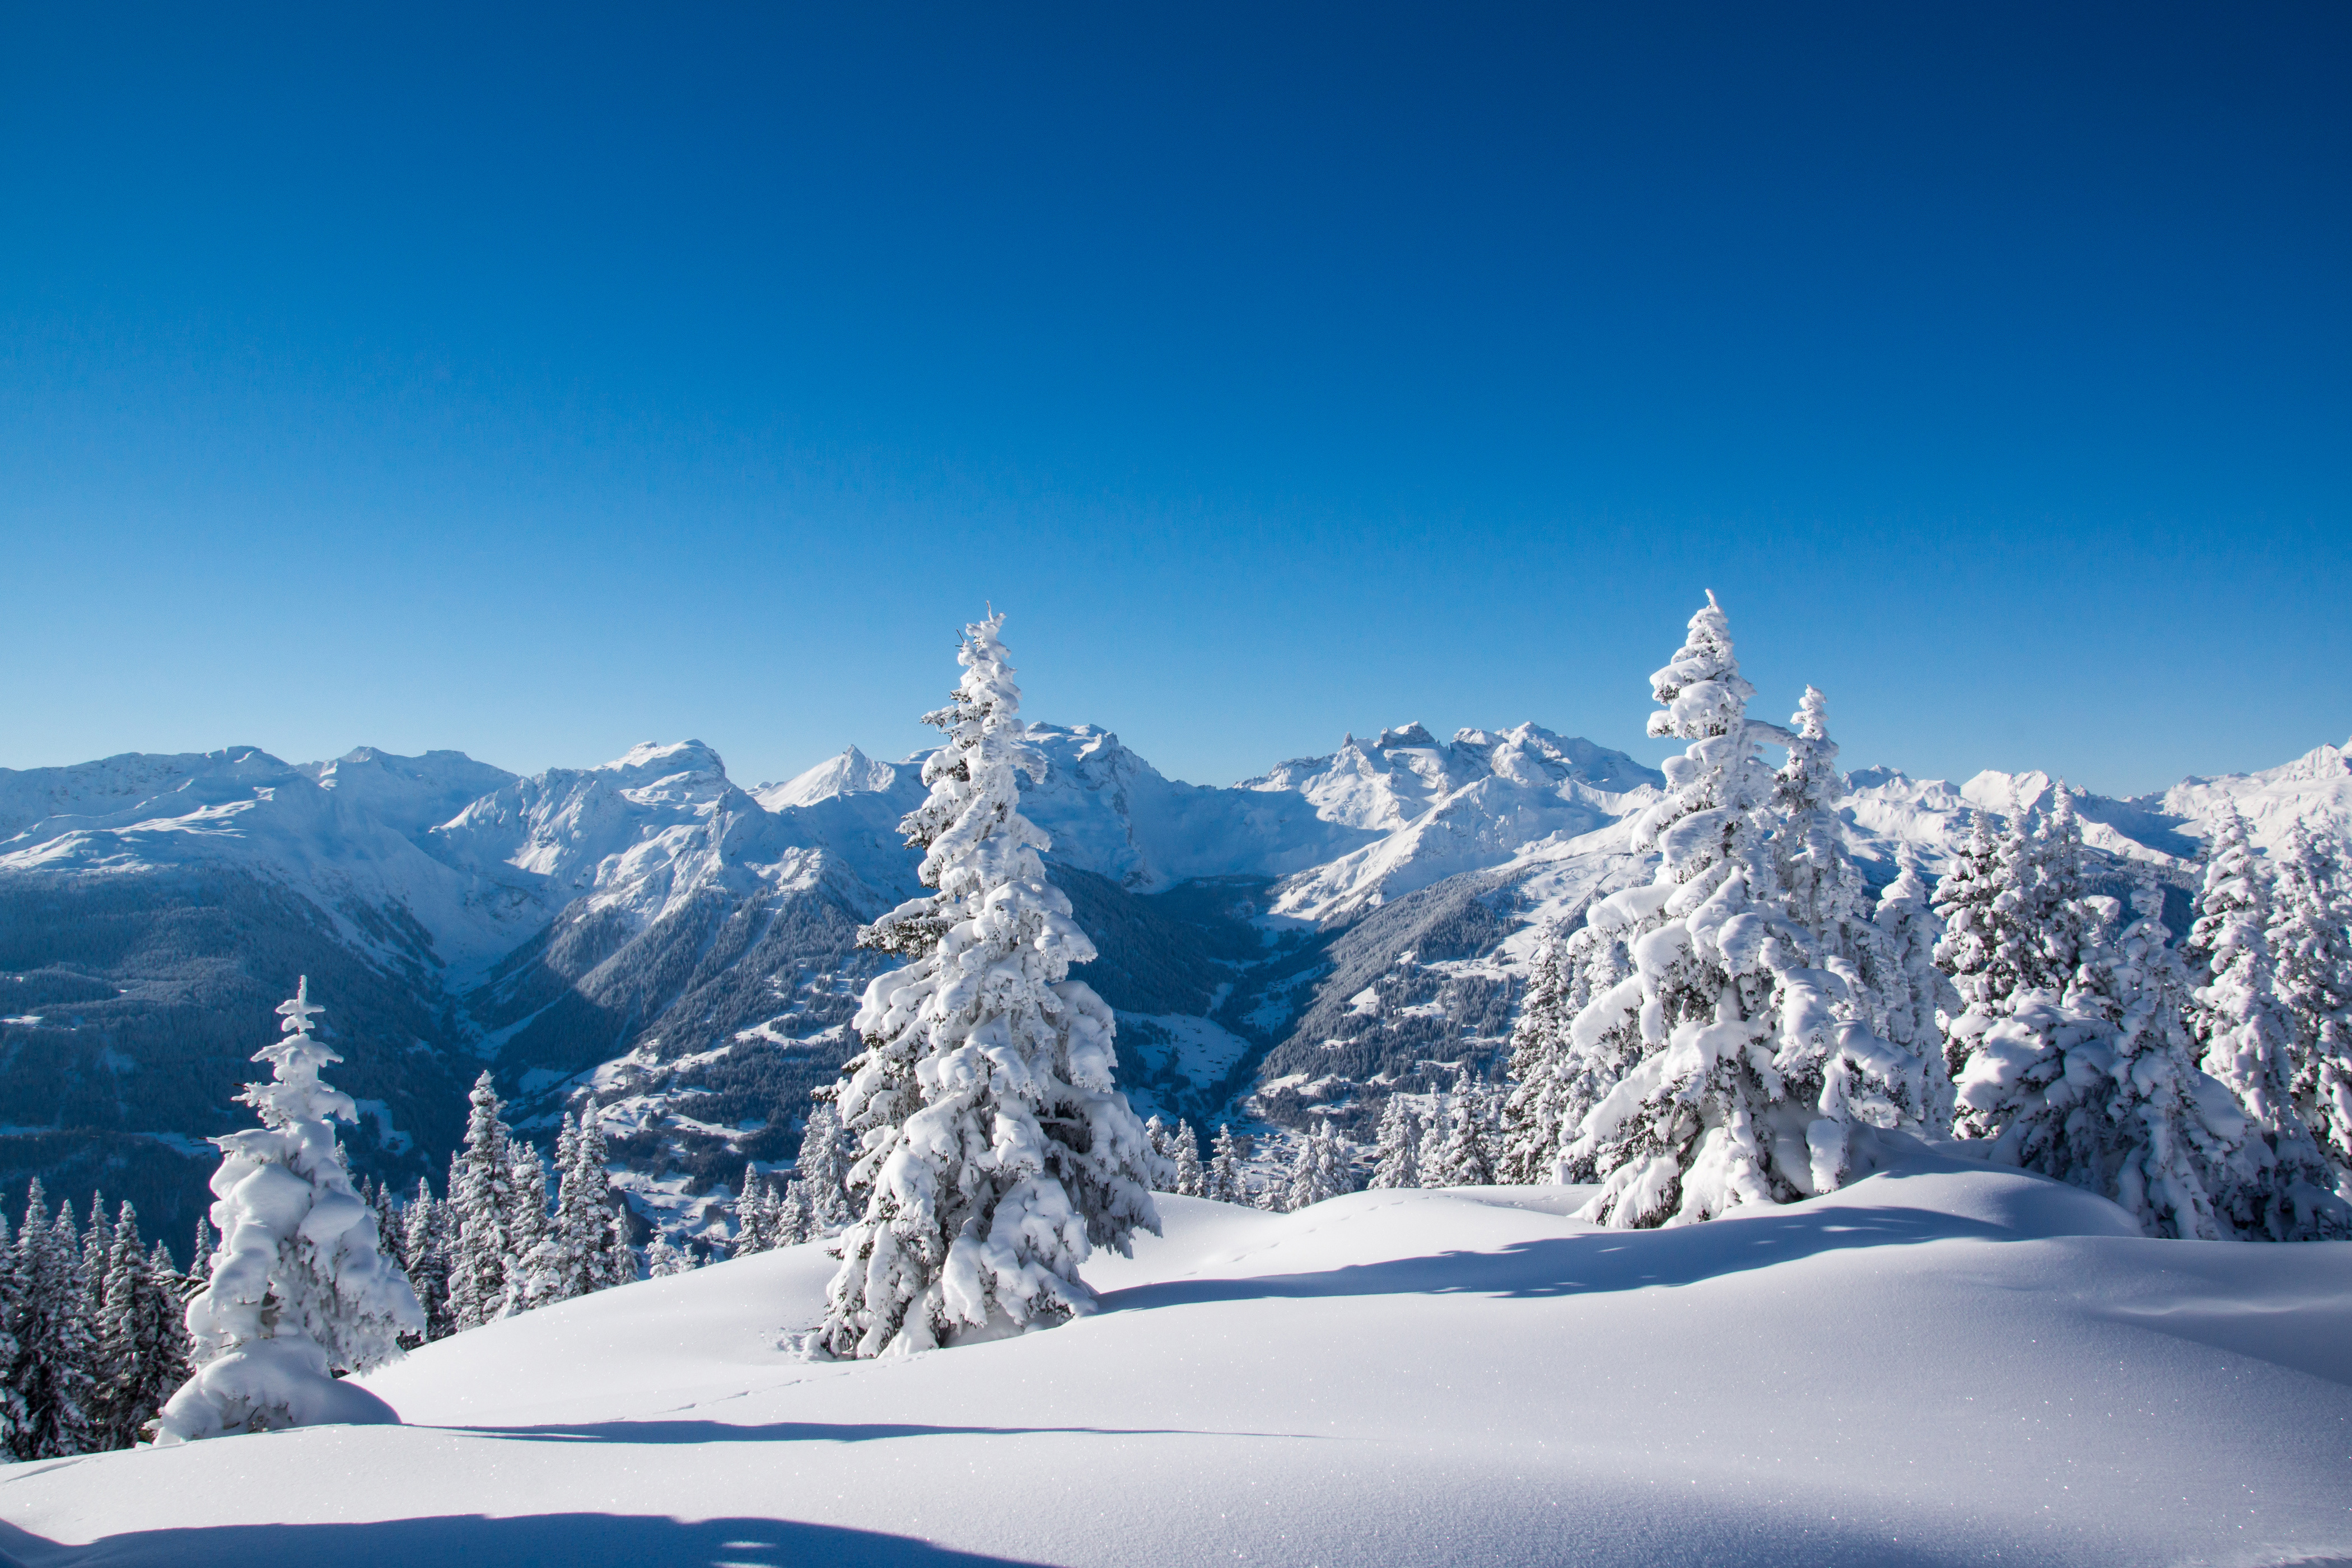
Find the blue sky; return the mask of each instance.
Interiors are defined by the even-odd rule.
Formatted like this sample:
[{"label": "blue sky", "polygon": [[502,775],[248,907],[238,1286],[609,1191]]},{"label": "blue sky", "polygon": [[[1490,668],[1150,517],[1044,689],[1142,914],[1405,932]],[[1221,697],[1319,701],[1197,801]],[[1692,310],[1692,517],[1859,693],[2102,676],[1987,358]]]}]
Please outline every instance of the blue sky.
[{"label": "blue sky", "polygon": [[1105,723],[1171,775],[1220,783],[1390,723],[1548,725],[1649,756],[1646,683],[1706,587],[1722,595],[1768,718],[1822,685],[1847,761],[1947,775],[2040,765],[2112,794],[2280,761],[2352,731],[2352,13],[2340,6],[756,7],[15,7],[0,32],[0,541],[7,562],[0,766],[252,742],[290,757],[451,745],[515,769],[598,762],[645,738],[708,740],[745,783],[790,774],[847,743],[897,754],[950,680],[955,626],[996,602],[1036,717]]}]

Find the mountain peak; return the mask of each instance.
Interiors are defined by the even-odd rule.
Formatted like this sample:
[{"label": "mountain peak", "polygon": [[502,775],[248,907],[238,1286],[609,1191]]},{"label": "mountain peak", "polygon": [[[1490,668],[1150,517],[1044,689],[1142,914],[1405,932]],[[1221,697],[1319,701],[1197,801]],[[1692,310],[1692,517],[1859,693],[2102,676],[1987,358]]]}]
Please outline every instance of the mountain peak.
[{"label": "mountain peak", "polygon": [[807,805],[841,795],[888,792],[898,780],[898,766],[876,763],[852,744],[838,753],[785,782],[761,785],[751,793],[763,807],[771,811]]},{"label": "mountain peak", "polygon": [[673,742],[640,742],[619,758],[593,771],[614,773],[646,780],[690,773],[725,775],[725,764],[717,752],[698,739]]}]

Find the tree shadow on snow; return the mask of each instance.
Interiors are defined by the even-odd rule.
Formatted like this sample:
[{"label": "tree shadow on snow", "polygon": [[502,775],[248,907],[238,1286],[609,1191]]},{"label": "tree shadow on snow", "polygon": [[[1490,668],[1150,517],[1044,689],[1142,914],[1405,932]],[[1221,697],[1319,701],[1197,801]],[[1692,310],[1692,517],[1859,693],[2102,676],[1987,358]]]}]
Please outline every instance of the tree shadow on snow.
[{"label": "tree shadow on snow", "polygon": [[1104,1311],[1145,1310],[1192,1303],[1266,1299],[1418,1294],[1457,1294],[1541,1299],[1690,1284],[1826,1252],[1958,1238],[2014,1240],[2015,1231],[1938,1211],[1887,1208],[1739,1217],[1665,1230],[1601,1232],[1514,1244],[1496,1252],[1456,1251],[1308,1273],[1223,1279],[1181,1279],[1106,1292],[1101,1303]]},{"label": "tree shadow on snow", "polygon": [[603,1423],[502,1427],[472,1426],[434,1427],[474,1436],[525,1441],[654,1444],[828,1442],[851,1443],[913,1437],[970,1436],[1003,1436],[1064,1434],[1086,1436],[1198,1436],[1287,1437],[1298,1435],[1162,1428],[1108,1428],[1084,1426],[997,1426],[884,1424],[776,1423],[740,1426],[705,1420],[632,1420]]},{"label": "tree shadow on snow", "polygon": [[0,1563],[20,1568],[202,1568],[210,1564],[330,1562],[337,1568],[446,1568],[452,1564],[495,1564],[501,1568],[1025,1568],[1019,1561],[938,1547],[916,1539],[859,1530],[769,1519],[727,1519],[693,1522],[651,1516],[570,1513],[497,1519],[467,1515],[360,1523],[239,1525],[149,1531],[106,1537],[84,1546],[63,1545],[0,1523]]}]

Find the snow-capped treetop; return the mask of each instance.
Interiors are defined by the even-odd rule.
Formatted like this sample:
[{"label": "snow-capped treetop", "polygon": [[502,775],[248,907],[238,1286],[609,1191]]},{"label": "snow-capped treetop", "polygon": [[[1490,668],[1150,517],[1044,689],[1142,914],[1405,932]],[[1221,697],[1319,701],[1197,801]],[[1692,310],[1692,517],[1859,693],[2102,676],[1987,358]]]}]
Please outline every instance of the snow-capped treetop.
[{"label": "snow-capped treetop", "polygon": [[945,730],[949,742],[926,761],[922,777],[932,793],[902,825],[906,837],[925,850],[918,879],[955,900],[1016,880],[1043,880],[1042,851],[1051,847],[1051,839],[1018,813],[1019,773],[1042,773],[1043,761],[1026,742],[1013,669],[1000,637],[1003,616],[968,626],[957,659],[965,668],[951,705],[925,715],[923,721]]}]

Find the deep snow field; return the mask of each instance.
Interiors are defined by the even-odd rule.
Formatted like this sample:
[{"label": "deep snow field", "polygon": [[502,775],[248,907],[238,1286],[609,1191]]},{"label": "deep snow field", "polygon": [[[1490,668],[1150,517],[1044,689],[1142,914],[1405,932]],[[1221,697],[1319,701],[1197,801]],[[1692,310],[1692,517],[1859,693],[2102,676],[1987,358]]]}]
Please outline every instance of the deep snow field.
[{"label": "deep snow field", "polygon": [[1884,1171],[1832,1197],[1679,1231],[1602,1232],[1567,1218],[1576,1188],[1358,1193],[1286,1216],[1163,1196],[1167,1237],[1088,1267],[1106,1310],[1053,1331],[877,1363],[807,1363],[787,1341],[816,1320],[832,1260],[798,1247],[604,1293],[445,1341],[366,1379],[408,1426],[315,1428],[0,1469],[0,1550],[25,1564],[2352,1564],[2352,1244],[2280,1247],[2144,1240],[2103,1200],[1906,1145]]}]

